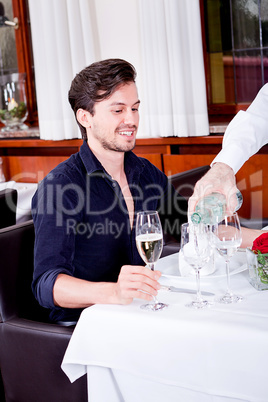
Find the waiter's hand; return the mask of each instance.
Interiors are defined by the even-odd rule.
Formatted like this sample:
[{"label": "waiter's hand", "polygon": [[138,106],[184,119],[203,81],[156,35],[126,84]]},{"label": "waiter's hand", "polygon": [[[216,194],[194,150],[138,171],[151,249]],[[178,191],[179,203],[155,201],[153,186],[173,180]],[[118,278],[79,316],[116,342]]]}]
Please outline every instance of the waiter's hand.
[{"label": "waiter's hand", "polygon": [[218,192],[224,194],[227,200],[227,208],[230,212],[234,212],[236,208],[237,204],[237,199],[236,194],[238,190],[236,186],[236,182],[234,172],[232,168],[224,163],[219,162],[214,164],[208,172],[197,182],[195,186],[193,195],[190,197],[188,205],[188,215],[191,216],[195,209],[195,207],[198,201],[205,196],[214,192]]}]

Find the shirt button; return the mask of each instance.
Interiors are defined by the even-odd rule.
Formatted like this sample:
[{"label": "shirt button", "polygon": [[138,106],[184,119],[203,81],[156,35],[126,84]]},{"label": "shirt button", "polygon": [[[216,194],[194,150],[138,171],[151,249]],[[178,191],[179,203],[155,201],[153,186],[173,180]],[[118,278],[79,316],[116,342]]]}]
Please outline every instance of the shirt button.
[{"label": "shirt button", "polygon": [[112,185],[114,187],[116,187],[116,182],[113,182]]}]

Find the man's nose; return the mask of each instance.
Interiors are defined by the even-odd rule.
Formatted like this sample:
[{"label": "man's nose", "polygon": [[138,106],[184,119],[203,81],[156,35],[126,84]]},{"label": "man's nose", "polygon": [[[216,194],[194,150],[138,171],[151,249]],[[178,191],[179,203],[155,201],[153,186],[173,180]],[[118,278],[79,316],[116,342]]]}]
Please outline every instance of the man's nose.
[{"label": "man's nose", "polygon": [[139,115],[137,111],[133,111],[132,109],[128,110],[127,110],[124,115],[124,123],[130,125],[136,125],[139,119]]}]

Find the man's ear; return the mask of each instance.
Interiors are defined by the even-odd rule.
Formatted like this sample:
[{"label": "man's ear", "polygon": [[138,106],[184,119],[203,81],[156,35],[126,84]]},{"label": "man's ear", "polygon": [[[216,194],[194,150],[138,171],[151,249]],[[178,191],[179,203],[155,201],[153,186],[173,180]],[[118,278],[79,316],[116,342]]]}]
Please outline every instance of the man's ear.
[{"label": "man's ear", "polygon": [[77,110],[76,115],[77,120],[82,126],[86,128],[90,128],[91,126],[91,117],[92,117],[90,113],[89,112],[81,108]]}]

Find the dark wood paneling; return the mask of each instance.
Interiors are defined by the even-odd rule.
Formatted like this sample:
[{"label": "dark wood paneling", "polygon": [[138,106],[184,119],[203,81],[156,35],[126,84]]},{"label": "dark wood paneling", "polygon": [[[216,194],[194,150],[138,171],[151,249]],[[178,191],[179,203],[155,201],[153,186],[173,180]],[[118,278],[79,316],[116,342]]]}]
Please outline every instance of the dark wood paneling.
[{"label": "dark wood paneling", "polygon": [[210,165],[215,156],[216,155],[198,155],[163,155],[163,161],[164,171],[167,176],[171,175],[198,167],[206,165]]}]

